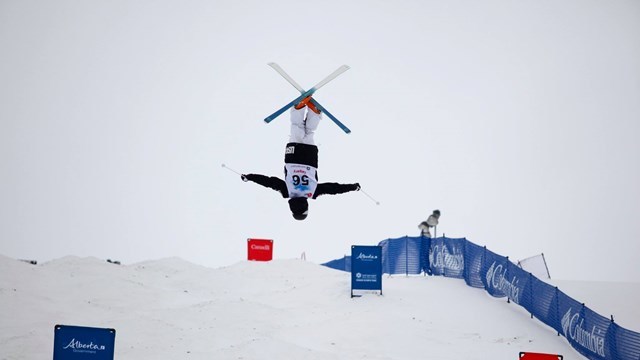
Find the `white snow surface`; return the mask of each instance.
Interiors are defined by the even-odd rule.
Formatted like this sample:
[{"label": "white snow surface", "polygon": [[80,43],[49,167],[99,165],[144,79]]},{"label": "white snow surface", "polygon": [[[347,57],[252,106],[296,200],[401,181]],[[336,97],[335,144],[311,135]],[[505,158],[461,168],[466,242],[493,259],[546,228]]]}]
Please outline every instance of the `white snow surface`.
[{"label": "white snow surface", "polygon": [[[483,290],[469,287],[462,280],[439,277],[411,276],[383,276],[383,296],[370,294],[350,299],[350,274],[300,260],[276,260],[269,262],[241,262],[228,267],[213,269],[190,263],[179,258],[170,258],[128,265],[115,265],[96,258],[66,257],[35,266],[0,255],[0,360],[37,359],[52,358],[55,324],[116,328],[115,359],[408,359],[517,359],[520,351],[558,353],[569,359],[583,358],[553,330],[531,316],[519,306],[490,296]],[[640,284],[597,283],[597,287],[564,281],[562,285],[579,289],[584,302],[593,301],[604,310],[618,314],[617,322],[632,329],[639,329],[640,315],[634,305],[640,294]]]}]

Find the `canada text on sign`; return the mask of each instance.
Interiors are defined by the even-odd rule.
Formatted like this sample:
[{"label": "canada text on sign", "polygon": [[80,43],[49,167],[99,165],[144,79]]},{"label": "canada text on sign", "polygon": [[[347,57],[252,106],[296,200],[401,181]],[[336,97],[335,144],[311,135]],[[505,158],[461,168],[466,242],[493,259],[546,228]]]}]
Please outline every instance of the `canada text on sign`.
[{"label": "canada text on sign", "polygon": [[247,239],[247,259],[251,261],[271,261],[273,257],[273,240],[269,239],[251,239]]}]

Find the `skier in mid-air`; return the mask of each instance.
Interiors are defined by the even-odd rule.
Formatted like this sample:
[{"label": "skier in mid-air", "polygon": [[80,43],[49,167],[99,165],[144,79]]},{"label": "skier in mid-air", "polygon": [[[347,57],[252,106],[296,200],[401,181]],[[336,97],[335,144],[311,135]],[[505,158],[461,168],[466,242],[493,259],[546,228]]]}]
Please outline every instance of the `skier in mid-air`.
[{"label": "skier in mid-air", "polygon": [[286,144],[284,173],[285,181],[277,177],[255,174],[241,174],[242,181],[252,181],[258,184],[280,192],[284,198],[289,198],[288,203],[293,216],[297,220],[304,220],[308,214],[308,204],[307,199],[315,199],[320,195],[345,193],[351,191],[359,191],[361,186],[357,183],[350,184],[328,183],[318,183],[317,171],[318,165],[318,149],[314,142],[314,133],[317,128],[322,117],[321,111],[315,107],[311,101],[311,97],[307,97],[291,109],[291,129],[289,143]]}]

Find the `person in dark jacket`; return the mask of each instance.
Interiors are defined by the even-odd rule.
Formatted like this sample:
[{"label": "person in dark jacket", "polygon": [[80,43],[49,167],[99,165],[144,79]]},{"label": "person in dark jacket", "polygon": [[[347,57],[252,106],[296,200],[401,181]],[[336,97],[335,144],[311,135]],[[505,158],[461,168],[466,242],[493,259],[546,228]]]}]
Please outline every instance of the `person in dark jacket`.
[{"label": "person in dark jacket", "polygon": [[425,237],[431,238],[430,228],[432,227],[436,227],[438,225],[440,216],[441,215],[440,210],[434,210],[432,214],[430,215],[426,221],[421,222],[418,226],[421,231],[421,235]]},{"label": "person in dark jacket", "polygon": [[251,181],[279,192],[285,198],[289,198],[288,203],[293,216],[297,220],[304,220],[308,214],[308,204],[307,199],[315,199],[319,196],[328,194],[332,195],[361,190],[359,184],[319,183],[317,174],[318,162],[318,149],[314,142],[314,133],[317,128],[322,117],[321,111],[315,107],[311,101],[311,97],[307,97],[291,109],[291,128],[290,141],[286,144],[285,155],[284,180],[277,177],[254,174],[241,174],[242,181]]}]

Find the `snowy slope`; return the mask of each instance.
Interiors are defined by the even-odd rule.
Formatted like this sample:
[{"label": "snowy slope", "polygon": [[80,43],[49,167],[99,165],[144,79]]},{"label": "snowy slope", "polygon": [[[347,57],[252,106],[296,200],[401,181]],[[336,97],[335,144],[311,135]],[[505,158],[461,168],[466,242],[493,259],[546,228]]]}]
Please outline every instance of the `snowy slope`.
[{"label": "snowy slope", "polygon": [[349,274],[299,260],[279,260],[267,263],[241,262],[227,268],[211,269],[173,258],[124,266],[113,265],[95,258],[64,257],[35,267],[0,255],[0,359],[45,359],[52,355],[54,324],[116,328],[116,359],[119,359],[346,359],[517,359],[518,351],[557,352],[569,359],[581,358],[562,337],[524,312],[520,307],[491,297],[481,290],[467,287],[463,281],[438,277],[384,277],[383,296],[372,295],[351,299],[349,295]]}]

